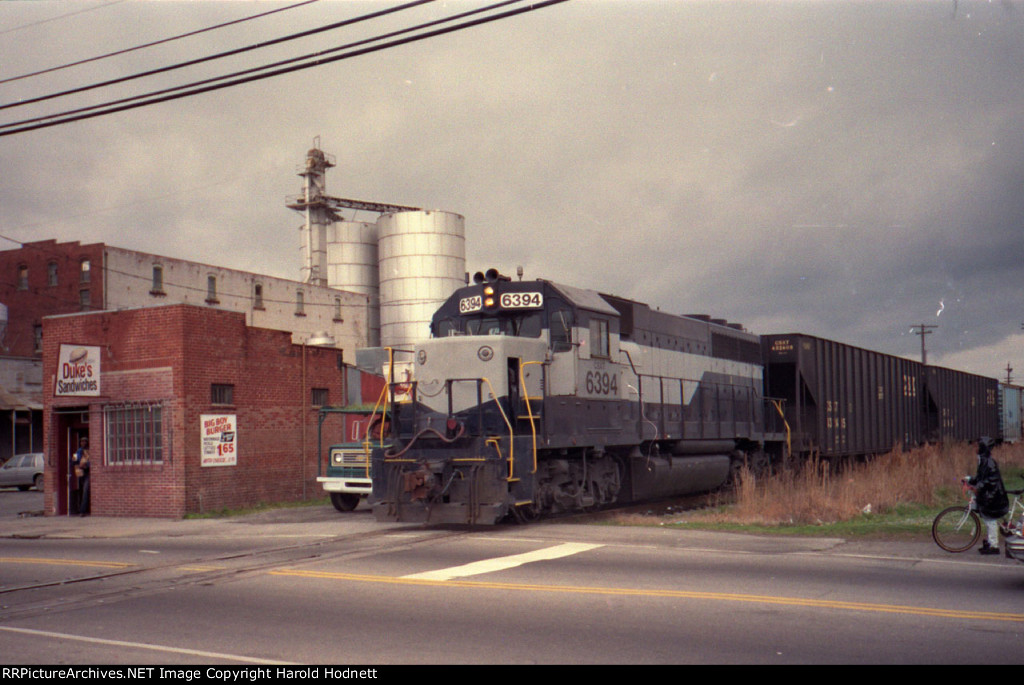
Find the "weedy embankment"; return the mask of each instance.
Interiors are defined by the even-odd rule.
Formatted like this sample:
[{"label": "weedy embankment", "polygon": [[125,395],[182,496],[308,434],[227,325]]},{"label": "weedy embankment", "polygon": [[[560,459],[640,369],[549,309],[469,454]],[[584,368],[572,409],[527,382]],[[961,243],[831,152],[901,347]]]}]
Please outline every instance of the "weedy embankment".
[{"label": "weedy embankment", "polygon": [[[926,446],[905,452],[899,450],[864,461],[854,461],[837,465],[814,459],[799,469],[757,477],[747,471],[741,472],[739,481],[728,502],[724,496],[718,506],[660,523],[719,524],[739,526],[817,526],[869,519],[882,520],[901,511],[914,510],[916,516],[930,524],[931,510],[963,500],[958,480],[976,471],[975,445],[968,444]],[[1019,489],[1024,483],[1024,444],[998,446],[994,453],[1008,488]],[[626,515],[619,522],[626,524],[641,523],[636,515]]]}]

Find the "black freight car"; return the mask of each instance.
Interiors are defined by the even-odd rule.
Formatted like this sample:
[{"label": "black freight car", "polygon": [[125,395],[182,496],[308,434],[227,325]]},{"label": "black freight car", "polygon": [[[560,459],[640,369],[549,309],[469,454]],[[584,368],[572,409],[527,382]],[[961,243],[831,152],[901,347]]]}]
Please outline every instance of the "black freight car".
[{"label": "black freight car", "polygon": [[885,453],[901,445],[912,446],[922,442],[921,407],[921,387],[923,366],[918,362],[804,334],[793,333],[762,336],[766,396],[784,399],[785,415],[791,436],[790,454],[801,457],[813,453],[828,459]]},{"label": "black freight car", "polygon": [[998,404],[999,382],[994,379],[940,367],[928,366],[925,371],[923,415],[922,420],[925,439],[930,442],[940,442],[954,440],[968,441],[975,440],[980,436],[990,436],[995,437],[1000,435]]}]

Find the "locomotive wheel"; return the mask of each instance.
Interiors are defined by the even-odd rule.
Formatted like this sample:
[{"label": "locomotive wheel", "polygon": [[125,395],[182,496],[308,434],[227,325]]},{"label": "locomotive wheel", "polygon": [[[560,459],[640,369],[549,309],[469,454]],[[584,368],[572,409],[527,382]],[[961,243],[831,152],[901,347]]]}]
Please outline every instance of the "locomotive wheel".
[{"label": "locomotive wheel", "polygon": [[962,505],[948,508],[939,513],[933,521],[932,534],[934,541],[943,549],[949,552],[957,553],[967,551],[977,543],[982,534],[981,523],[976,513]]},{"label": "locomotive wheel", "polygon": [[358,495],[349,493],[330,493],[330,498],[333,505],[339,512],[348,512],[354,510],[358,505],[360,498]]}]

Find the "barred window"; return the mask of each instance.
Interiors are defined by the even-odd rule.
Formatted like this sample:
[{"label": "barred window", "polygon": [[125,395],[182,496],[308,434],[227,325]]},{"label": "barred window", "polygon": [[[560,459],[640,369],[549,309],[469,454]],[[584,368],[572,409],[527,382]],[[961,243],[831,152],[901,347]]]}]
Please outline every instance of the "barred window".
[{"label": "barred window", "polygon": [[329,389],[325,388],[312,388],[311,393],[311,400],[312,406],[317,407],[328,406],[329,402]]},{"label": "barred window", "polygon": [[211,404],[220,405],[230,405],[234,404],[234,399],[233,394],[234,388],[234,384],[211,384]]},{"label": "barred window", "polygon": [[134,405],[132,406],[109,406],[104,408],[105,428],[105,463],[111,465],[158,464],[163,462],[164,442],[162,432],[162,405]]}]

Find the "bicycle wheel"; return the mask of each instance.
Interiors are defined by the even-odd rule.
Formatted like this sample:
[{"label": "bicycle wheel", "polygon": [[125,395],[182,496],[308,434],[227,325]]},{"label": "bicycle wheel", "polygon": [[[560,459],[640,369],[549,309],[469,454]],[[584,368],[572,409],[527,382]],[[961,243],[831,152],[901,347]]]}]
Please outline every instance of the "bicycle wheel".
[{"label": "bicycle wheel", "polygon": [[956,553],[967,551],[977,543],[981,536],[982,530],[981,523],[976,513],[964,506],[957,506],[947,508],[938,514],[932,523],[932,536],[937,545],[946,551]]}]

